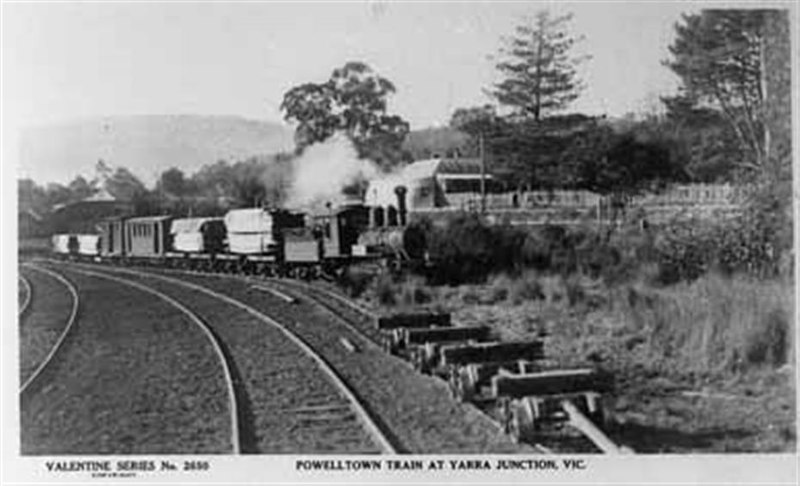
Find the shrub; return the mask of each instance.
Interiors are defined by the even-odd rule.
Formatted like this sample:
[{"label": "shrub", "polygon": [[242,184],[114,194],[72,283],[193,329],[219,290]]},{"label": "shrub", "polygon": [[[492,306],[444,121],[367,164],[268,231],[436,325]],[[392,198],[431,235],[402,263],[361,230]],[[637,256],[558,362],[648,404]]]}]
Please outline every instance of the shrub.
[{"label": "shrub", "polygon": [[383,306],[392,306],[396,305],[398,301],[397,295],[397,287],[392,277],[384,274],[379,276],[374,283],[372,291],[376,301]]},{"label": "shrub", "polygon": [[423,279],[413,277],[403,280],[399,285],[400,301],[402,304],[412,306],[417,305],[428,304],[434,299],[430,288],[425,283]]},{"label": "shrub", "polygon": [[353,267],[348,267],[339,275],[338,282],[339,284],[350,296],[355,298],[361,296],[367,288],[368,288],[374,277],[373,273]]},{"label": "shrub", "polygon": [[718,245],[715,239],[715,231],[698,221],[675,222],[665,227],[660,233],[660,237],[655,244],[655,251],[660,270],[658,278],[662,284],[673,284],[684,280],[689,281],[696,279],[707,272],[711,267],[714,260],[714,254]]},{"label": "shrub", "polygon": [[429,251],[436,267],[433,277],[434,283],[455,284],[469,282],[483,282],[491,272],[510,270],[518,270],[521,262],[520,252],[525,236],[521,231],[508,226],[498,225],[490,225],[479,216],[471,213],[461,213],[448,220],[443,228],[431,226],[427,228],[426,240],[429,244]]},{"label": "shrub", "polygon": [[514,304],[519,304],[525,301],[532,301],[544,299],[545,297],[541,283],[539,282],[539,278],[535,272],[528,271],[521,275],[516,279],[511,282],[509,297]]},{"label": "shrub", "polygon": [[569,306],[572,307],[577,305],[585,300],[586,294],[583,284],[583,282],[579,275],[572,275],[563,279],[564,281],[564,285],[565,293]]}]

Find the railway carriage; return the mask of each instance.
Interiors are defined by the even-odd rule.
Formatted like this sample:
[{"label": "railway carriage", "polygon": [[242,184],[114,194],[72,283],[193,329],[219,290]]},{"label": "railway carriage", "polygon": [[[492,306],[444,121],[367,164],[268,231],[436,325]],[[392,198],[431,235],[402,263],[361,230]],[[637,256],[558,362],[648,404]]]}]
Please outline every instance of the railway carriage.
[{"label": "railway carriage", "polygon": [[72,236],[66,235],[53,239],[55,253],[95,256],[114,262],[125,263],[134,260],[163,265],[282,276],[311,277],[336,274],[345,267],[366,262],[400,269],[402,262],[425,259],[425,238],[421,231],[408,226],[404,187],[399,185],[396,189],[396,204],[385,207],[368,207],[359,201],[333,207],[329,204],[321,212],[308,214],[281,209],[252,208],[231,210],[222,218],[174,218],[169,215],[141,217],[116,217],[104,219],[97,225],[100,234],[88,237],[82,246],[77,241],[70,243]]},{"label": "railway carriage", "polygon": [[124,229],[125,217],[114,217],[102,220],[98,225],[100,237],[100,256],[104,258],[120,258],[125,256],[125,252],[124,237],[125,233]]},{"label": "railway carriage", "polygon": [[78,242],[77,235],[67,234],[54,234],[52,238],[53,249],[56,254],[61,255],[65,255],[76,254],[78,250]]},{"label": "railway carriage", "polygon": [[124,223],[125,244],[125,255],[131,258],[164,258],[169,250],[170,246],[170,234],[171,216],[151,216],[126,219]]},{"label": "railway carriage", "polygon": [[80,255],[90,257],[97,257],[100,253],[100,235],[96,234],[84,234],[80,235],[76,235],[77,243],[77,253]]}]

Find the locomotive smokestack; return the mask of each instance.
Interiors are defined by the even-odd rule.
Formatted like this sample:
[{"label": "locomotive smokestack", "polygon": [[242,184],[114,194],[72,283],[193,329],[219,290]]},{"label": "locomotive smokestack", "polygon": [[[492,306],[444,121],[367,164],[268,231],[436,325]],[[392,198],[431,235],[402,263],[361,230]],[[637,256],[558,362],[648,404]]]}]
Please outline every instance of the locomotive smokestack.
[{"label": "locomotive smokestack", "polygon": [[395,188],[395,193],[397,197],[398,209],[398,224],[401,226],[405,226],[407,222],[406,194],[407,190],[405,186],[400,185]]}]

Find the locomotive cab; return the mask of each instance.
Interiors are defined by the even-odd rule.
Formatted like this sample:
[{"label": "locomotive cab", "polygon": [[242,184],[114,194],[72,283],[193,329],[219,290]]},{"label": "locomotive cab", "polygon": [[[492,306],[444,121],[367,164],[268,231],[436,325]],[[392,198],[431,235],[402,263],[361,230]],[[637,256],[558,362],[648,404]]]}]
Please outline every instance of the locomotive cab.
[{"label": "locomotive cab", "polygon": [[362,205],[355,205],[340,208],[327,214],[315,216],[315,226],[321,237],[322,243],[322,249],[326,258],[343,258],[352,256],[352,247],[358,243],[359,236],[369,224],[369,209]]}]

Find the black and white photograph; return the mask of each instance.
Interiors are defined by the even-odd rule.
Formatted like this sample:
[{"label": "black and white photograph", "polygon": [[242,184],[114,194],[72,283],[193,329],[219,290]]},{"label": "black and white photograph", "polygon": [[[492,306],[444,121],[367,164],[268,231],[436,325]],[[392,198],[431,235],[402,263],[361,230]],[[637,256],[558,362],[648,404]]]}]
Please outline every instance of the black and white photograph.
[{"label": "black and white photograph", "polygon": [[602,484],[793,483],[797,480],[796,259],[797,3],[690,2],[414,2],[368,0],[345,2],[2,2],[2,170],[3,198],[2,483],[361,483]]}]

